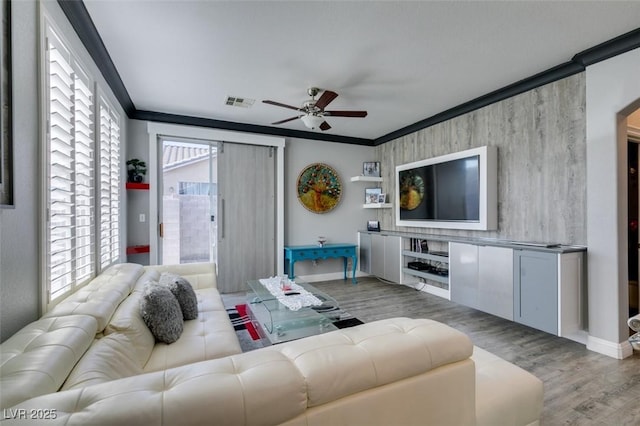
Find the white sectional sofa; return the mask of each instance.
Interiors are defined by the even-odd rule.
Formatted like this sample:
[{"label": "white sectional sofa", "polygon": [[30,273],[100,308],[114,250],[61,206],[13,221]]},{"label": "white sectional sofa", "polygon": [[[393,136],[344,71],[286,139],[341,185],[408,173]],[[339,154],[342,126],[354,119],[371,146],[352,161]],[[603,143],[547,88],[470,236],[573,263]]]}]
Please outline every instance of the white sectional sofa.
[{"label": "white sectional sofa", "polygon": [[[39,320],[30,324],[0,345],[0,406],[3,410],[2,424],[24,424],[47,419],[46,424],[85,425],[186,425],[190,424],[243,425],[401,425],[534,425],[539,423],[543,391],[541,381],[523,370],[477,347],[463,334],[443,324],[427,319],[392,318],[243,353],[216,287],[215,264],[200,264],[144,267],[133,264],[121,264],[110,268],[76,293],[67,298]],[[140,300],[146,281],[156,280],[166,270],[183,276],[193,285],[198,298],[199,318],[185,322],[181,337],[174,344],[157,343],[140,315]]]}]

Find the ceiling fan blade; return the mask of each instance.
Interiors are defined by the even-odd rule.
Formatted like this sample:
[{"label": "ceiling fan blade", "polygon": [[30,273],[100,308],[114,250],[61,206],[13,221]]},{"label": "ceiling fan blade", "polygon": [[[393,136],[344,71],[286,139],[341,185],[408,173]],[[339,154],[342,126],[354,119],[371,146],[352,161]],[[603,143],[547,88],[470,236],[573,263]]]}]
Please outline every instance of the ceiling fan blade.
[{"label": "ceiling fan blade", "polygon": [[324,111],[325,114],[329,116],[342,117],[366,117],[367,115],[367,111]]},{"label": "ceiling fan blade", "polygon": [[323,131],[325,131],[330,129],[332,127],[325,121],[318,127]]},{"label": "ceiling fan blade", "polygon": [[299,118],[299,116],[295,116],[286,119],[271,123],[273,125],[283,124],[284,123],[295,120]]},{"label": "ceiling fan blade", "polygon": [[299,111],[303,111],[300,108],[292,106],[278,102],[273,101],[269,100],[264,100],[261,102],[268,104],[276,106],[282,107]]},{"label": "ceiling fan blade", "polygon": [[322,110],[331,102],[338,96],[338,94],[334,92],[327,90],[325,90],[319,99],[316,101],[315,106],[321,110]]}]

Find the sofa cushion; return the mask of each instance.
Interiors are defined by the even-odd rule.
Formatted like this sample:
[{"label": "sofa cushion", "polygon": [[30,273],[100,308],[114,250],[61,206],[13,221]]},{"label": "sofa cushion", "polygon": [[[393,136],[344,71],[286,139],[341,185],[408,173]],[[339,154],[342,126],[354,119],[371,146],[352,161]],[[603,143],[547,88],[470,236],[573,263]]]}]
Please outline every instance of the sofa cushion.
[{"label": "sofa cushion", "polygon": [[476,418],[478,426],[510,425],[519,424],[523,425],[536,424],[540,417],[543,406],[543,384],[541,380],[517,366],[497,356],[478,347],[474,347],[472,359],[476,366]]},{"label": "sofa cushion", "polygon": [[53,309],[46,313],[44,317],[55,317],[78,314],[94,316],[98,323],[98,332],[102,332],[108,323],[112,315],[118,306],[130,293],[144,270],[142,265],[124,263],[111,266],[88,284],[57,304]]},{"label": "sofa cushion", "polygon": [[183,331],[183,316],[178,301],[169,289],[154,282],[150,282],[143,293],[140,306],[142,319],[149,328],[151,332],[158,341],[170,344],[178,340]]},{"label": "sofa cushion", "polygon": [[0,345],[0,407],[6,408],[33,397],[57,391],[61,386],[69,373],[88,348],[95,336],[98,325],[94,317],[82,315],[70,315],[56,318],[44,318],[29,324]]},{"label": "sofa cushion", "polygon": [[147,363],[144,367],[145,372],[157,371],[186,364],[238,354],[242,352],[236,333],[230,322],[226,311],[199,312],[197,319],[184,322],[184,331],[178,340],[171,344],[157,343]]},{"label": "sofa cushion", "polygon": [[203,289],[196,289],[195,291],[198,302],[198,309],[199,313],[201,312],[218,311],[226,312],[226,308],[223,301],[218,289],[214,288],[205,288]]},{"label": "sofa cushion", "polygon": [[143,273],[138,279],[132,291],[133,292],[137,292],[142,293],[145,289],[148,282],[153,281],[158,282],[161,274],[157,270],[145,268]]},{"label": "sofa cushion", "polygon": [[317,406],[374,387],[405,379],[445,365],[468,359],[473,351],[473,345],[466,335],[444,324],[426,319],[392,318],[298,340],[274,347],[290,358],[305,377],[308,387],[309,407]]},{"label": "sofa cushion", "polygon": [[142,374],[142,369],[136,358],[135,348],[128,336],[124,334],[114,333],[95,341],[76,365],[69,375],[61,390],[80,388],[121,378]]},{"label": "sofa cushion", "polygon": [[26,410],[47,408],[56,410],[56,424],[75,425],[132,425],[210,425],[276,425],[303,414],[306,408],[305,380],[288,358],[277,352],[273,351],[269,353],[246,353],[222,359],[187,365],[178,368],[116,380],[82,389],[74,389],[42,396],[25,402],[17,407]]},{"label": "sofa cushion", "polygon": [[154,270],[160,273],[165,272],[169,272],[180,275],[188,280],[194,289],[213,288],[217,288],[216,273],[216,267],[215,263],[209,262],[205,262],[201,263],[193,263],[174,265],[158,265],[146,266],[145,268],[149,270]]},{"label": "sofa cushion", "polygon": [[182,312],[184,320],[192,320],[197,318],[198,314],[198,301],[192,285],[183,277],[172,273],[162,272],[159,282],[162,285],[166,285],[179,302]]},{"label": "sofa cushion", "polygon": [[120,305],[113,315],[110,322],[105,329],[104,333],[108,335],[115,333],[125,334],[129,339],[131,345],[135,350],[135,356],[138,364],[141,368],[146,364],[150,357],[156,343],[155,338],[143,320],[141,314],[141,302],[143,291],[134,291]]}]

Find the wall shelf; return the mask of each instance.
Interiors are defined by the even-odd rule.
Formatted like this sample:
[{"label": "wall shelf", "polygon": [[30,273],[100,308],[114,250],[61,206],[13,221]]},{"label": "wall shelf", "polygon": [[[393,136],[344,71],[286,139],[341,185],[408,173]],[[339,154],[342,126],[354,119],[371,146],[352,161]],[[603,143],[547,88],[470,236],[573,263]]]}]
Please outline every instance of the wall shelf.
[{"label": "wall shelf", "polygon": [[391,208],[393,204],[389,203],[366,203],[368,204],[363,204],[363,208],[372,209]]},{"label": "wall shelf", "polygon": [[[127,191],[135,191],[128,193],[128,198],[131,206],[135,205],[139,206],[142,201],[149,196],[139,192],[140,191],[150,191],[150,184],[143,182],[126,182],[125,187]],[[150,245],[146,244],[141,245],[130,245],[126,247],[126,256],[145,254],[150,254]],[[136,221],[136,224],[131,223],[132,218],[129,218],[129,227],[140,225]],[[142,258],[137,258],[136,263],[141,263]],[[141,237],[137,241],[143,240]]]},{"label": "wall shelf", "polygon": [[[430,273],[409,268],[403,268],[403,272],[406,274],[426,279],[430,280],[444,284],[449,285],[449,279],[448,275],[441,275]],[[447,291],[445,288],[443,291]]]},{"label": "wall shelf", "polygon": [[149,187],[149,183],[143,183],[127,182],[126,185],[126,189],[131,190],[149,190],[150,186]]},{"label": "wall shelf", "polygon": [[449,261],[448,256],[432,254],[433,253],[423,253],[407,250],[403,250],[401,255],[411,257],[418,258],[440,262],[448,263]]},{"label": "wall shelf", "polygon": [[138,254],[149,253],[150,251],[150,246],[148,245],[137,245],[133,246],[128,246],[126,249],[126,254],[129,255]]},{"label": "wall shelf", "polygon": [[355,176],[350,178],[351,182],[382,182],[383,178],[382,177],[378,177],[364,176],[360,175],[362,176]]}]

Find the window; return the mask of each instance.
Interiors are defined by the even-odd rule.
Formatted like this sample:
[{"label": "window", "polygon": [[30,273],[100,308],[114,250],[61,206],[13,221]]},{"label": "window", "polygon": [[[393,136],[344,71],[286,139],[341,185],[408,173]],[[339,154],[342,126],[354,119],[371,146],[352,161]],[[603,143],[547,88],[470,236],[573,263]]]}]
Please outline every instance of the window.
[{"label": "window", "polygon": [[120,160],[120,138],[119,117],[104,99],[101,99],[100,106],[99,126],[100,136],[100,246],[100,264],[101,270],[116,262],[119,258],[120,243],[119,236],[120,232],[119,225],[119,204],[120,172],[119,168]]},{"label": "window", "polygon": [[[119,260],[119,152],[120,136],[118,115],[102,99],[99,106],[99,135],[96,135],[96,106],[93,81],[53,29],[47,25],[46,35],[45,86],[46,106],[46,229],[46,279],[49,302],[84,284],[96,275],[97,265],[102,269]],[[99,185],[99,221],[96,217],[96,181]],[[96,146],[100,146],[99,169],[96,164]]]}]

